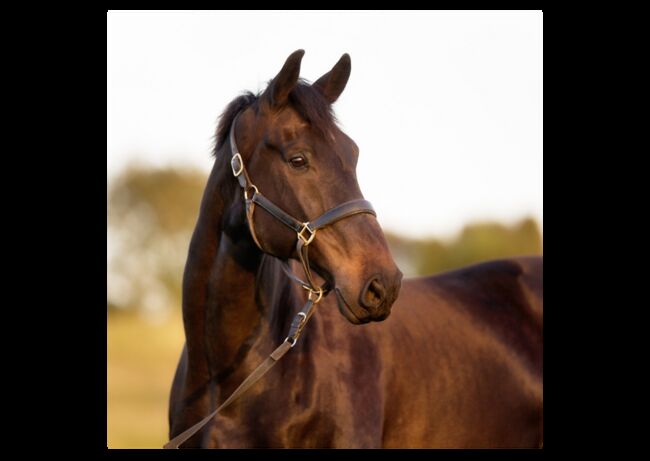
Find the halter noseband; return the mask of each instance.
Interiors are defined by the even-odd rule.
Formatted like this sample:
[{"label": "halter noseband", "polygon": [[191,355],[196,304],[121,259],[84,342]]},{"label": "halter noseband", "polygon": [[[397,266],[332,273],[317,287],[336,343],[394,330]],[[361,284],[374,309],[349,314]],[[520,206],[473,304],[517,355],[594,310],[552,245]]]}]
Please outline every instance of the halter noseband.
[{"label": "halter noseband", "polygon": [[370,202],[361,198],[340,204],[328,210],[312,221],[302,222],[294,218],[261,194],[257,187],[253,184],[244,165],[235,140],[235,126],[239,117],[239,113],[234,119],[231,125],[229,136],[231,152],[231,166],[233,174],[238,180],[240,186],[243,190],[246,207],[246,213],[249,229],[254,241],[261,251],[268,253],[263,247],[256,234],[254,223],[254,215],[255,205],[259,205],[276,219],[297,233],[296,249],[308,282],[303,281],[291,274],[287,268],[282,266],[288,276],[302,285],[309,293],[309,300],[313,296],[317,296],[314,305],[318,302],[326,292],[324,292],[325,285],[317,287],[312,276],[308,256],[308,246],[313,242],[318,230],[328,226],[340,220],[358,214],[366,213],[377,216]]}]

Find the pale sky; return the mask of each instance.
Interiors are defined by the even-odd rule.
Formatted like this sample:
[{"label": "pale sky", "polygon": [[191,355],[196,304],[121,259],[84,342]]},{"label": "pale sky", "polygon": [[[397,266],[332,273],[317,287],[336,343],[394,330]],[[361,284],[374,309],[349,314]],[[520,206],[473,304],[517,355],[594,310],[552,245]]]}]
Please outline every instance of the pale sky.
[{"label": "pale sky", "polygon": [[542,93],[542,12],[128,12],[110,11],[108,15],[107,134],[107,164],[109,180],[129,163],[136,162],[158,166],[188,164],[209,172],[213,163],[210,153],[218,116],[230,101],[246,89],[257,93],[279,71],[288,55],[297,49],[305,49],[300,76],[312,82],[330,69],[345,51],[352,57],[352,72],[348,85],[334,107],[342,129],[359,144],[358,180],[365,197],[373,203],[383,228],[413,236],[450,236],[468,222],[495,219],[509,224],[528,214],[542,223]]}]

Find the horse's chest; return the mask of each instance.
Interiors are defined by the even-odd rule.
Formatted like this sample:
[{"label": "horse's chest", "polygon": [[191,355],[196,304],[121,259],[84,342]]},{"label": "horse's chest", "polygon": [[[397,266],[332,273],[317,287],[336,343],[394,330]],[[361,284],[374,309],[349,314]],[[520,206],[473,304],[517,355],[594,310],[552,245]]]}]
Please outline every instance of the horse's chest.
[{"label": "horse's chest", "polygon": [[341,363],[337,366],[324,360],[321,364],[313,363],[286,373],[278,373],[281,378],[267,384],[264,389],[252,395],[243,397],[230,417],[219,416],[209,438],[208,445],[222,447],[289,447],[300,448],[329,447],[377,447],[381,445],[381,437],[383,417],[383,398],[377,384],[368,380],[377,373],[366,368],[354,370],[353,364],[346,365]]}]

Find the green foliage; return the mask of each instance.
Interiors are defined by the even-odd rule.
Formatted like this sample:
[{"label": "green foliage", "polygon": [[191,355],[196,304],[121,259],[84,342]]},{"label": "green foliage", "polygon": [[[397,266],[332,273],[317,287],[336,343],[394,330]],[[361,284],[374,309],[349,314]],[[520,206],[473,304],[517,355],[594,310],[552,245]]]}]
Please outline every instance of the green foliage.
[{"label": "green foliage", "polygon": [[[198,214],[200,202],[207,179],[206,175],[199,171],[173,168],[157,169],[133,167],[111,182],[109,192],[108,215],[109,264],[108,299],[109,309],[137,310],[151,312],[180,306],[182,277],[188,246]],[[432,274],[486,260],[528,254],[542,254],[542,238],[538,224],[532,218],[527,218],[510,227],[497,223],[480,223],[466,226],[458,236],[450,241],[435,239],[410,239],[395,234],[385,233],[398,266],[408,276]]]},{"label": "green foliage", "polygon": [[447,243],[437,239],[410,239],[386,232],[389,245],[398,264],[406,275],[412,276],[433,274],[462,267],[471,264],[483,261],[514,256],[542,254],[542,236],[537,222],[531,218],[525,218],[515,225],[510,227],[497,223],[477,223],[466,226],[457,237]]},{"label": "green foliage", "polygon": [[108,302],[109,308],[135,309],[153,312],[168,309],[172,306],[180,306],[182,275],[188,246],[198,214],[200,202],[207,179],[204,173],[193,170],[172,168],[152,169],[141,167],[132,167],[119,176],[110,184],[108,210],[109,265]]},{"label": "green foliage", "polygon": [[192,229],[196,221],[199,203],[207,180],[206,175],[195,170],[184,170],[172,168],[153,170],[133,166],[117,178],[111,189],[109,201],[109,223],[118,226],[123,225],[130,215],[135,212],[142,212],[144,206],[150,213],[154,220],[152,224],[155,231],[166,234],[185,232]]}]

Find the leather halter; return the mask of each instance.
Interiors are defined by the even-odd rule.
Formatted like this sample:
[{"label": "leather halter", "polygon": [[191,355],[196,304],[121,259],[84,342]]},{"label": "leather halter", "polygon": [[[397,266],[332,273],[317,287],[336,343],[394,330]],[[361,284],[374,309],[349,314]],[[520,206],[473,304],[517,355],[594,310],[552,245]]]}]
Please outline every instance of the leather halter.
[{"label": "leather halter", "polygon": [[297,233],[296,250],[304,270],[307,282],[302,281],[294,277],[285,269],[289,276],[300,283],[306,289],[315,294],[322,296],[324,287],[316,287],[311,272],[308,256],[308,247],[314,239],[318,230],[333,224],[340,220],[357,214],[366,213],[376,215],[371,203],[363,199],[357,199],[343,203],[328,210],[314,220],[306,222],[301,222],[283,210],[261,194],[257,187],[253,184],[245,167],[235,140],[235,126],[239,117],[239,113],[232,122],[229,137],[231,152],[231,166],[233,174],[237,179],[244,192],[244,197],[246,205],[246,213],[249,229],[255,243],[263,252],[268,253],[263,247],[256,234],[254,223],[254,213],[256,204],[261,207],[276,219]]},{"label": "leather halter", "polygon": [[245,167],[235,140],[235,126],[240,114],[236,115],[231,125],[229,136],[231,155],[231,165],[232,171],[244,192],[247,221],[251,235],[257,246],[265,253],[269,254],[263,247],[255,232],[254,219],[255,206],[259,205],[272,216],[297,233],[296,251],[300,259],[307,281],[303,281],[292,274],[284,262],[283,269],[288,276],[309,292],[307,301],[301,310],[293,319],[289,332],[283,343],[272,352],[239,386],[219,407],[206,417],[165,444],[163,448],[177,448],[213,419],[217,414],[235,400],[255,383],[283,356],[295,345],[308,321],[314,312],[313,308],[329,291],[325,289],[326,284],[317,288],[312,276],[308,256],[308,247],[314,241],[317,231],[333,224],[339,220],[363,213],[376,215],[371,203],[363,199],[352,200],[333,207],[311,221],[301,222],[283,210],[261,194],[251,180]]}]

